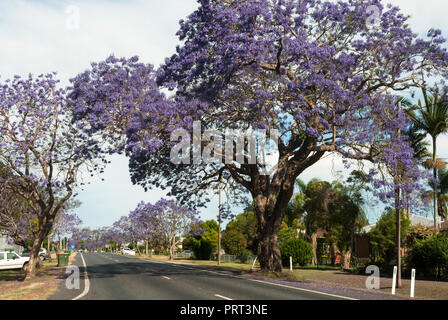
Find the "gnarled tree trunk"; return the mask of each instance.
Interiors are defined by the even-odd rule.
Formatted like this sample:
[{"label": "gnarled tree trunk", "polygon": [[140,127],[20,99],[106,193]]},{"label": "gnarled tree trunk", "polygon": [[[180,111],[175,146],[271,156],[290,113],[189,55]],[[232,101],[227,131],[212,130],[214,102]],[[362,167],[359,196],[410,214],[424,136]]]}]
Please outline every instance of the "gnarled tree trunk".
[{"label": "gnarled tree trunk", "polygon": [[314,265],[318,265],[317,250],[317,232],[314,232],[311,236],[313,252],[312,264]]},{"label": "gnarled tree trunk", "polygon": [[341,266],[343,270],[349,270],[351,265],[350,261],[351,261],[352,250],[350,247],[349,249],[342,252]]},{"label": "gnarled tree trunk", "polygon": [[278,243],[278,238],[277,233],[270,231],[268,225],[259,232],[257,240],[257,249],[258,257],[261,269],[266,271],[275,272],[282,272],[282,264],[281,255]]},{"label": "gnarled tree trunk", "polygon": [[278,235],[286,210],[288,204],[293,194],[293,183],[294,179],[289,179],[293,182],[284,183],[280,191],[277,195],[267,192],[267,195],[260,193],[254,197],[254,207],[258,222],[258,226],[256,242],[257,246],[257,253],[261,269],[261,270],[269,272],[282,272],[282,266],[281,254],[278,242]]},{"label": "gnarled tree trunk", "polygon": [[25,269],[25,280],[30,280],[34,278],[36,274],[36,270],[39,266],[40,268],[41,262],[39,256],[39,252],[42,242],[42,240],[37,237],[34,241],[32,246],[30,249],[30,259],[29,259],[27,267]]}]

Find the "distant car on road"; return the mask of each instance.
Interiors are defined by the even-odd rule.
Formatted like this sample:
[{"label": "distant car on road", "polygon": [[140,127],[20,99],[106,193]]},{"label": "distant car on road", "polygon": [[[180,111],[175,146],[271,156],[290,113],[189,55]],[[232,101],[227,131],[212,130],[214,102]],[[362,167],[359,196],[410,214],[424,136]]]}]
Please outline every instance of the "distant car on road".
[{"label": "distant car on road", "polygon": [[[43,261],[49,258],[49,256],[47,250],[44,248],[40,248],[39,253],[39,258]],[[28,257],[29,259],[30,253],[28,250],[24,250],[21,256],[24,257]]]},{"label": "distant car on road", "polygon": [[14,252],[8,252],[2,251],[4,252],[0,252],[0,270],[17,269],[24,269],[29,262],[30,257],[23,257]]},{"label": "distant car on road", "polygon": [[122,251],[122,254],[133,255],[133,257],[136,253],[134,252],[136,251],[128,248],[124,248]]}]

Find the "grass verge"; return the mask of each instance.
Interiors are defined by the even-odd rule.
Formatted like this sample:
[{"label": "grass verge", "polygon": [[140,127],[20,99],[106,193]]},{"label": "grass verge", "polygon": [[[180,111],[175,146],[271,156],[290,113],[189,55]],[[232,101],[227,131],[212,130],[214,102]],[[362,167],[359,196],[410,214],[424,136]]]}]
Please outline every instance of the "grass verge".
[{"label": "grass verge", "polygon": [[[57,260],[53,259],[52,261],[44,261],[42,267],[38,270],[35,278],[28,281],[23,281],[25,274],[22,270],[4,270],[0,271],[0,300],[45,300],[57,291],[61,283],[65,278],[65,267],[57,267]],[[69,264],[71,264],[76,254],[70,256]]]}]

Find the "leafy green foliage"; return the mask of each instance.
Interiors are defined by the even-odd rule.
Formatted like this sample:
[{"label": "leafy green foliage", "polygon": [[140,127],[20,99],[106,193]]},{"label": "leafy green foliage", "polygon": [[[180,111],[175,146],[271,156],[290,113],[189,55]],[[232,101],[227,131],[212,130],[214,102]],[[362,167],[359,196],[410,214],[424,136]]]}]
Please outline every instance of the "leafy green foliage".
[{"label": "leafy green foliage", "polygon": [[246,249],[252,252],[256,252],[255,239],[257,232],[258,224],[256,216],[252,208],[250,207],[245,209],[244,213],[237,215],[233,221],[231,221],[227,224],[225,232],[233,230],[241,234],[245,237],[246,243]]},{"label": "leafy green foliage", "polygon": [[183,248],[185,249],[192,250],[196,259],[205,260],[209,260],[214,252],[216,252],[218,245],[218,234],[219,226],[215,220],[208,220],[200,224],[200,231],[195,229],[191,231],[197,235],[193,236],[188,236],[183,242]]},{"label": "leafy green foliage", "polygon": [[298,264],[301,266],[307,265],[311,262],[313,255],[313,250],[312,245],[302,239],[294,238],[296,239],[291,239],[283,243],[280,247],[282,262],[285,267],[289,265],[290,258],[292,255],[292,260],[294,264]]},{"label": "leafy green foliage", "polygon": [[279,246],[282,246],[283,243],[285,243],[290,240],[296,238],[295,235],[295,230],[292,228],[287,227],[285,228],[284,228],[279,231],[278,238]]},{"label": "leafy green foliage", "polygon": [[448,232],[442,232],[423,241],[418,241],[412,251],[410,260],[412,268],[416,268],[417,272],[426,276],[436,277],[438,279],[448,279]]},{"label": "leafy green foliage", "polygon": [[231,230],[225,230],[222,235],[222,244],[224,249],[226,253],[239,256],[243,255],[246,250],[247,244],[247,240],[246,236],[239,231],[234,229],[229,229]]},{"label": "leafy green foliage", "polygon": [[[374,253],[372,257],[378,265],[383,265],[393,259],[395,255],[394,249],[396,244],[396,217],[395,210],[389,210],[383,214],[376,225],[368,234],[371,247]],[[411,221],[401,212],[401,242],[405,239]]]}]

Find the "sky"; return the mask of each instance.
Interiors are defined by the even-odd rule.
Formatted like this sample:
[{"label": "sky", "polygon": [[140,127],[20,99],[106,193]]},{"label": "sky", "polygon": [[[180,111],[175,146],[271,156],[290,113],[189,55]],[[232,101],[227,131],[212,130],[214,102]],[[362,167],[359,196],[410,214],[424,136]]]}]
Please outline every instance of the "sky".
[{"label": "sky", "polygon": [[[16,74],[25,76],[31,73],[36,75],[56,71],[62,85],[66,86],[75,75],[89,68],[91,62],[103,60],[111,54],[120,57],[139,56],[141,61],[157,66],[175,52],[175,48],[178,43],[175,34],[179,26],[178,21],[187,17],[197,6],[196,0],[82,0],[76,1],[54,0],[0,0],[0,82]],[[77,199],[83,203],[76,211],[86,225],[93,228],[110,225],[121,216],[126,215],[142,201],[154,202],[167,194],[161,190],[151,190],[146,192],[139,186],[133,186],[129,178],[127,158],[121,156],[113,156],[103,175],[90,179],[90,184],[80,191]],[[389,2],[400,7],[406,13],[411,15],[410,26],[416,32],[423,36],[431,26],[442,29],[444,36],[448,37],[448,23],[446,16],[448,9],[448,1],[440,0],[390,0]],[[342,162],[336,157],[327,157],[305,171],[300,178],[305,181],[315,178],[331,181],[344,172]],[[215,219],[217,215],[217,198],[200,212],[203,219]],[[448,136],[439,139],[440,157],[448,159]],[[371,223],[379,217],[380,211],[373,209],[368,212]],[[233,213],[240,213],[242,208],[234,208]]]}]

